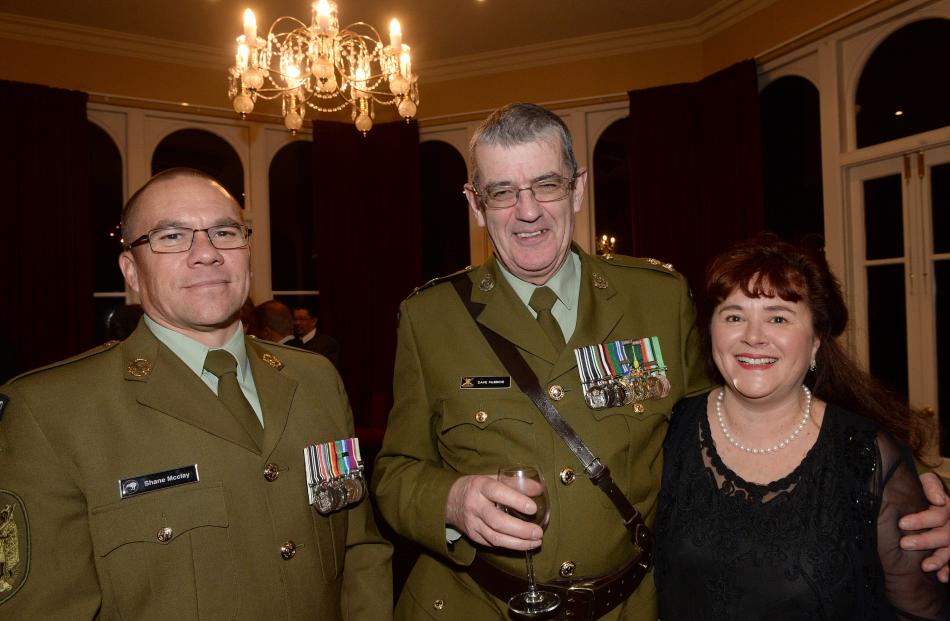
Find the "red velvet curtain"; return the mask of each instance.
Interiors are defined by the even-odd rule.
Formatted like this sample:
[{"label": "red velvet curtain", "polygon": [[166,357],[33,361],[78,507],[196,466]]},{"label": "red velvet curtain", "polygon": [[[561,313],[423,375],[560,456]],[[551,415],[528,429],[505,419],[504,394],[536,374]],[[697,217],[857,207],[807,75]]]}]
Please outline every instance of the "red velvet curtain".
[{"label": "red velvet curtain", "polygon": [[421,245],[419,138],[417,123],[398,122],[375,125],[365,138],[351,124],[315,121],[313,133],[314,195],[318,285],[320,292],[320,327],[341,342],[341,370],[358,427],[382,429],[392,402],[392,383],[396,338],[396,316],[399,303],[420,283]]},{"label": "red velvet curtain", "polygon": [[629,151],[634,254],[670,262],[687,277],[695,293],[701,292],[706,264],[728,245],[757,233],[763,228],[764,218],[760,115],[755,61],[747,60],[694,83],[672,85],[630,92]]},{"label": "red velvet curtain", "polygon": [[20,370],[26,370],[81,352],[93,345],[94,336],[92,200],[85,93],[0,80],[0,193],[0,212],[6,233],[0,248],[0,272],[3,276],[3,294],[0,306],[0,328],[18,354]]}]

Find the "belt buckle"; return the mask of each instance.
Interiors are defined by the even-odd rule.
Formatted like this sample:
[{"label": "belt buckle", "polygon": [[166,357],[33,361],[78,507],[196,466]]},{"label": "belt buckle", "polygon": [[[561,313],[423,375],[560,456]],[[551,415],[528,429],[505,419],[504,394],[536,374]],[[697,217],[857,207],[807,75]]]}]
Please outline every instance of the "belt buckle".
[{"label": "belt buckle", "polygon": [[563,617],[558,617],[571,621],[593,621],[594,605],[594,590],[585,583],[574,583],[567,587],[567,601],[563,611]]}]

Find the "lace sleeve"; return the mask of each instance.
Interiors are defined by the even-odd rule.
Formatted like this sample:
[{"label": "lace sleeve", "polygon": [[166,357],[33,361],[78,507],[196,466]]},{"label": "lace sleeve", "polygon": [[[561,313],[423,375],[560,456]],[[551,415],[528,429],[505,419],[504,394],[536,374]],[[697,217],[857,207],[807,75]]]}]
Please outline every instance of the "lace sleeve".
[{"label": "lace sleeve", "polygon": [[894,607],[898,619],[906,620],[929,619],[950,619],[950,607],[947,588],[936,580],[933,574],[925,574],[920,568],[921,561],[927,556],[927,551],[905,551],[900,548],[898,539],[905,534],[898,527],[898,520],[905,515],[926,509],[928,505],[908,451],[882,431],[876,440],[881,460],[878,479],[879,489],[873,491],[881,496],[881,505],[877,523],[878,543],[878,552],[884,572],[886,596],[889,603]]}]

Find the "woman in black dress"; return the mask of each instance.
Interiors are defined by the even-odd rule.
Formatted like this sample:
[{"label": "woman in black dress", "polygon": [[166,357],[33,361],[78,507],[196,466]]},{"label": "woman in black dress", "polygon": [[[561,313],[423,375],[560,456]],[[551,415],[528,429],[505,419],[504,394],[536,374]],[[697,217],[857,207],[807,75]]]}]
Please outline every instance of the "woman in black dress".
[{"label": "woman in black dress", "polygon": [[946,587],[919,569],[924,553],[900,550],[898,518],[927,507],[910,452],[920,450],[923,439],[917,416],[863,373],[835,340],[844,330],[848,314],[838,286],[822,255],[766,237],[739,245],[714,260],[707,273],[706,290],[713,311],[701,325],[706,327],[705,350],[712,370],[723,386],[677,404],[664,448],[665,464],[657,521],[657,577],[660,617],[664,621],[711,619],[908,619],[950,619]]}]

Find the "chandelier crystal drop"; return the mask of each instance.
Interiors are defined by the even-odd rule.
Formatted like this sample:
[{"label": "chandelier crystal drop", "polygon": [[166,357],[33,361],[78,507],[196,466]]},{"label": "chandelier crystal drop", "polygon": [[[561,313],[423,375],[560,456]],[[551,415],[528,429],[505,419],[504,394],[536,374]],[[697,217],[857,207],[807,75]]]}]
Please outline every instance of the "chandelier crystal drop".
[{"label": "chandelier crystal drop", "polygon": [[302,127],[308,107],[319,112],[333,113],[349,107],[354,124],[364,135],[372,128],[376,105],[392,105],[407,121],[415,116],[419,102],[418,77],[412,73],[410,47],[403,42],[399,20],[393,19],[390,25],[390,43],[385,45],[376,29],[361,21],[340,29],[337,4],[331,0],[321,0],[312,4],[310,26],[292,17],[280,17],[271,26],[266,37],[258,37],[255,16],[249,8],[244,13],[244,33],[237,37],[235,64],[229,70],[229,97],[235,110],[243,117],[254,110],[258,100],[280,100],[285,126],[294,133]]}]

